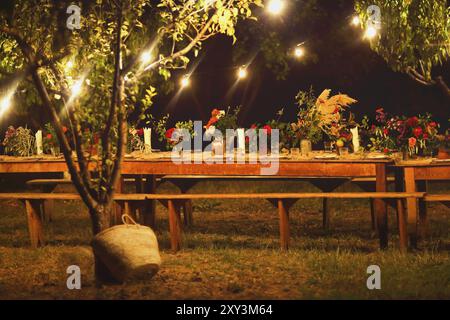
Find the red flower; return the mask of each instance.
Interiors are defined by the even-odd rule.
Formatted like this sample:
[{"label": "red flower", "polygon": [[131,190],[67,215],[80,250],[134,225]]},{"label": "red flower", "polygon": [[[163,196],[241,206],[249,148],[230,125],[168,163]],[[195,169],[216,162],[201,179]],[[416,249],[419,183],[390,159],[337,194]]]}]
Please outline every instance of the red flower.
[{"label": "red flower", "polygon": [[429,138],[429,135],[426,133],[423,134],[423,139],[426,140]]},{"label": "red flower", "polygon": [[416,127],[418,124],[418,117],[415,116],[410,118],[407,121],[407,125],[411,127]]},{"label": "red flower", "polygon": [[171,140],[172,138],[172,136],[175,130],[175,128],[171,128],[167,130],[165,134],[166,139]]},{"label": "red flower", "polygon": [[384,127],[383,132],[386,137],[389,133],[389,130],[386,128],[385,129]]},{"label": "red flower", "polygon": [[136,132],[138,136],[143,136],[144,135],[144,131],[143,128],[141,128],[136,131]]},{"label": "red flower", "polygon": [[433,128],[437,127],[437,123],[435,122],[431,122],[430,121],[429,126]]},{"label": "red flower", "polygon": [[206,126],[206,129],[208,129],[211,125],[215,124],[218,120],[218,118],[216,117],[211,117],[209,121]]},{"label": "red flower", "polygon": [[386,154],[390,151],[389,150],[388,148],[384,148],[383,152]]},{"label": "red flower", "polygon": [[220,114],[220,110],[216,109],[213,109],[211,113],[213,117],[215,117]]},{"label": "red flower", "polygon": [[52,138],[52,134],[48,133],[50,134],[47,134],[46,139],[51,140]]},{"label": "red flower", "polygon": [[250,128],[251,129],[257,129],[257,125],[256,124],[252,124]]},{"label": "red flower", "polygon": [[381,108],[376,109],[376,113],[384,113],[384,108],[380,107]]},{"label": "red flower", "polygon": [[411,148],[415,147],[417,141],[416,138],[412,137],[408,139],[409,147]]},{"label": "red flower", "polygon": [[62,127],[63,133],[66,133],[68,130],[69,129],[65,126]]},{"label": "red flower", "polygon": [[271,134],[272,128],[268,125],[266,125],[262,128],[267,131],[266,132],[269,136]]},{"label": "red flower", "polygon": [[414,136],[417,138],[421,135],[422,135],[423,131],[421,127],[416,127],[413,131]]}]

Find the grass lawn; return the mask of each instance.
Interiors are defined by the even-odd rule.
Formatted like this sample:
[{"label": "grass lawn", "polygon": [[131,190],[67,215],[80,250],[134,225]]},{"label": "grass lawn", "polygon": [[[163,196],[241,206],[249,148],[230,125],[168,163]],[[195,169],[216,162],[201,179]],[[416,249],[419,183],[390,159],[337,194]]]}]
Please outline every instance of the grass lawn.
[{"label": "grass lawn", "polygon": [[[301,200],[291,210],[291,248],[288,253],[279,252],[277,211],[267,202],[251,200],[236,201],[194,201],[194,226],[184,231],[183,250],[175,254],[170,251],[167,216],[166,210],[158,205],[158,226],[157,231],[163,262],[160,272],[149,282],[97,288],[93,276],[93,259],[89,244],[91,236],[88,214],[80,202],[68,201],[57,203],[53,222],[44,225],[47,246],[37,249],[30,249],[23,204],[12,201],[1,201],[0,238],[0,299],[212,299],[400,299],[450,299],[450,209],[440,204],[429,205],[430,231],[426,239],[422,240],[418,252],[402,254],[398,251],[398,238],[394,209],[389,209],[390,235],[390,248],[382,252],[378,250],[378,239],[371,230],[369,205],[367,200],[336,200],[331,203],[332,218],[330,231],[324,231],[321,226],[321,200]],[[225,192],[252,191],[272,191],[315,190],[309,184],[300,182],[280,183],[203,183],[196,186],[193,191]],[[66,268],[70,265],[79,265],[82,272],[82,290],[68,290],[66,286]],[[374,264],[381,267],[381,290],[367,290],[367,267]],[[450,185],[436,184],[431,186],[436,192],[448,190]],[[349,191],[356,187],[345,185],[338,190]],[[171,186],[165,183],[160,190],[168,190]]]}]

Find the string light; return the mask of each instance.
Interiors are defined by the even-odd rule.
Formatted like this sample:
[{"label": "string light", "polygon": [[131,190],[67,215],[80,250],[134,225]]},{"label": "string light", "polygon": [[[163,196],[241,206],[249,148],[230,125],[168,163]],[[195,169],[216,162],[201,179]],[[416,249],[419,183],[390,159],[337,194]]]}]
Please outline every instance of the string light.
[{"label": "string light", "polygon": [[298,58],[300,58],[304,56],[305,52],[303,48],[298,46],[297,46],[294,51],[294,55]]},{"label": "string light", "polygon": [[360,24],[360,20],[359,16],[354,16],[351,21],[351,24],[354,26],[359,26]]},{"label": "string light", "polygon": [[152,60],[152,55],[150,51],[146,51],[142,53],[140,59],[143,64],[147,64],[148,63]]},{"label": "string light", "polygon": [[11,93],[3,97],[0,101],[0,116],[7,110],[9,109],[12,103],[12,98],[13,94]]},{"label": "string light", "polygon": [[84,79],[81,79],[74,83],[74,84],[71,89],[72,98],[74,98],[80,94],[82,90],[82,85],[84,81]]},{"label": "string light", "polygon": [[184,88],[189,86],[190,84],[190,79],[188,75],[184,75],[186,76],[183,76],[180,82],[181,87]]},{"label": "string light", "polygon": [[247,77],[248,73],[246,68],[247,67],[243,66],[239,68],[237,75],[239,79],[243,79]]},{"label": "string light", "polygon": [[65,66],[65,72],[68,72],[73,69],[74,65],[74,63],[72,59],[68,61]]},{"label": "string light", "polygon": [[377,31],[373,26],[369,26],[366,30],[364,34],[364,38],[371,39],[372,39],[377,35]]},{"label": "string light", "polygon": [[284,7],[284,2],[281,0],[271,0],[268,5],[267,8],[270,14],[277,15],[279,14],[283,11]]}]

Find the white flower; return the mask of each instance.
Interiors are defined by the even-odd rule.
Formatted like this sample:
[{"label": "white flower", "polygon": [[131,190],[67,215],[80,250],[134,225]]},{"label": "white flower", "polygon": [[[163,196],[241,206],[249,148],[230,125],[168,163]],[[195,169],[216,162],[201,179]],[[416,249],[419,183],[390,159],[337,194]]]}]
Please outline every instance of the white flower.
[{"label": "white flower", "polygon": [[206,137],[210,137],[213,136],[216,130],[215,126],[210,126],[207,130],[206,128],[205,135]]}]

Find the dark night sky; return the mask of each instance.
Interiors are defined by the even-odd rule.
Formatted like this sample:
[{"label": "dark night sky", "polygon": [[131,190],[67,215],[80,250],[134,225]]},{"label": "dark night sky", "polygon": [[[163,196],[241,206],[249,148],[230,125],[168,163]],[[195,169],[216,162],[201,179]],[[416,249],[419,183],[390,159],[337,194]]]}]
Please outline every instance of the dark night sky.
[{"label": "dark night sky", "polygon": [[[192,86],[180,94],[178,99],[173,99],[173,95],[157,98],[156,109],[171,114],[174,119],[200,119],[207,120],[211,109],[239,105],[243,106],[242,124],[248,125],[254,122],[261,122],[274,118],[277,110],[285,106],[286,120],[294,118],[296,108],[294,98],[299,89],[306,90],[312,85],[318,95],[324,88],[330,88],[335,93],[346,93],[360,102],[351,107],[358,119],[364,114],[373,115],[377,107],[383,107],[389,112],[409,115],[430,112],[445,126],[450,114],[450,105],[439,89],[420,85],[405,75],[391,71],[382,59],[369,49],[369,44],[360,38],[362,31],[351,28],[348,24],[348,18],[353,12],[353,0],[336,14],[342,21],[328,21],[327,17],[318,24],[317,37],[323,37],[329,44],[327,49],[320,52],[312,52],[318,56],[318,62],[302,64],[295,60],[289,61],[291,70],[286,80],[277,81],[272,73],[263,66],[258,56],[250,67],[249,77],[236,85],[235,67],[240,65],[232,61],[233,47],[229,38],[220,36],[212,40],[206,45],[201,62],[196,69],[192,77]],[[436,75],[442,75],[450,84],[450,60],[442,67],[436,68]],[[338,26],[349,39],[329,38],[331,29]],[[300,35],[302,30],[276,30],[280,32],[291,32],[293,37]],[[249,52],[248,57],[252,56],[256,52]],[[269,27],[277,28],[274,22]],[[316,39],[305,39],[310,43]],[[289,15],[296,13],[288,11]]]}]

